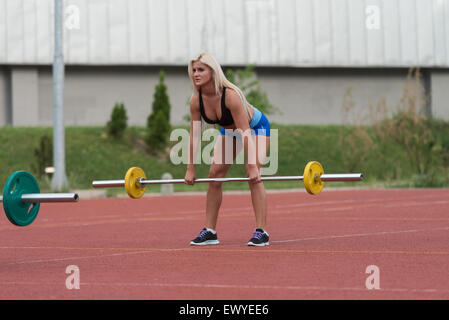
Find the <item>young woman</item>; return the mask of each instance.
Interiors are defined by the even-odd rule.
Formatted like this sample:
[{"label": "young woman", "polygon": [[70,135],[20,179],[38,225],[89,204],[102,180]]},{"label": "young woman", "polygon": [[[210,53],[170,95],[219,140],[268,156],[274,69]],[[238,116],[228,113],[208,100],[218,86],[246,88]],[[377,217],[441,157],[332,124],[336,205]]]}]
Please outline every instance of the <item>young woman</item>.
[{"label": "young woman", "polygon": [[[231,164],[226,161],[229,157],[226,153],[232,152],[233,161],[239,152],[238,145],[243,147],[246,156],[245,161],[246,171],[249,178],[249,185],[256,223],[254,233],[247,245],[252,246],[262,246],[269,245],[269,234],[265,231],[267,211],[266,194],[264,186],[260,179],[260,170],[264,162],[269,145],[270,133],[270,125],[265,115],[249,104],[241,90],[226,79],[221,67],[213,56],[204,52],[189,62],[188,73],[193,85],[193,94],[190,101],[191,123],[190,131],[189,160],[185,177],[185,184],[194,185],[196,176],[193,158],[197,150],[193,147],[199,144],[199,134],[194,134],[195,123],[201,123],[201,119],[210,124],[217,124],[221,126],[220,135],[214,147],[212,163],[210,167],[209,177],[220,178],[225,177]],[[222,182],[210,182],[207,193],[205,225],[197,237],[190,242],[191,245],[219,244],[216,227],[219,209],[222,201]],[[242,142],[237,145],[237,138]],[[266,141],[258,141],[262,138]],[[228,146],[232,144],[232,150]]]}]

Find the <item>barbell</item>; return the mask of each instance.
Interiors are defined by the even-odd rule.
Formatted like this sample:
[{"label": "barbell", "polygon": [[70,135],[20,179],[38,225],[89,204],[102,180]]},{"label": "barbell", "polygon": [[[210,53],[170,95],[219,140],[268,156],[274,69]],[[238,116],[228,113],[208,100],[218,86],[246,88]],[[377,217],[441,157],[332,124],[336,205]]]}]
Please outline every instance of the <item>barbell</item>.
[{"label": "barbell", "polygon": [[[363,173],[335,174],[324,174],[324,170],[321,164],[317,161],[309,161],[305,167],[303,176],[262,176],[260,181],[303,181],[306,191],[310,194],[315,195],[320,193],[324,186],[324,182],[344,182],[359,181],[363,180]],[[145,192],[147,185],[160,184],[168,184],[185,183],[185,179],[147,180],[144,171],[138,167],[132,167],[127,170],[124,180],[100,180],[92,182],[92,187],[97,188],[124,187],[128,195],[132,198],[137,199],[142,197]],[[224,182],[238,182],[249,181],[249,178],[232,178],[204,178],[194,179],[195,183]]]},{"label": "barbell", "polygon": [[5,184],[3,191],[3,196],[0,196],[0,202],[2,202],[5,213],[10,222],[18,226],[26,226],[32,223],[36,218],[40,208],[40,203],[69,202],[76,202],[80,199],[77,193],[40,193],[39,185],[33,175],[26,171],[17,171],[10,175]]}]

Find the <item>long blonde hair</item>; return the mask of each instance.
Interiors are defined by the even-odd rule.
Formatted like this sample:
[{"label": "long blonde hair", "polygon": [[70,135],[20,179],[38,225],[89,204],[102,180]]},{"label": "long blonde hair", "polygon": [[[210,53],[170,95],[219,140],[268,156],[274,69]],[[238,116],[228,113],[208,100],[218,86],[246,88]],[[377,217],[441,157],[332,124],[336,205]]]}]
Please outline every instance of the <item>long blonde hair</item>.
[{"label": "long blonde hair", "polygon": [[194,92],[198,94],[198,88],[195,84],[193,77],[193,63],[198,62],[198,61],[208,66],[212,69],[212,77],[214,82],[215,90],[216,94],[219,95],[223,87],[230,88],[234,90],[239,96],[247,114],[248,119],[251,120],[250,106],[243,93],[239,88],[228,80],[224,74],[222,69],[220,65],[212,55],[208,53],[201,53],[190,61],[188,67],[188,72],[192,85]]}]

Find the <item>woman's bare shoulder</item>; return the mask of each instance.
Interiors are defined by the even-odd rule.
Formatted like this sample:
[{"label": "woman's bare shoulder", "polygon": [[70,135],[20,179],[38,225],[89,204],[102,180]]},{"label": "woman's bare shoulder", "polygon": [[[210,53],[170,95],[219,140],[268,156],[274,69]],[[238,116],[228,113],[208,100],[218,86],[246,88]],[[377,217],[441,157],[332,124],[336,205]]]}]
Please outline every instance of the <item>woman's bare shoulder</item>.
[{"label": "woman's bare shoulder", "polygon": [[240,97],[236,90],[235,90],[232,88],[227,88],[225,94],[226,101],[233,102],[235,103],[236,102],[240,101]]},{"label": "woman's bare shoulder", "polygon": [[198,92],[193,92],[190,99],[191,102],[199,102],[199,96]]},{"label": "woman's bare shoulder", "polygon": [[198,108],[199,110],[199,94],[194,92],[191,97],[190,100],[190,107],[192,108],[196,108],[194,109]]},{"label": "woman's bare shoulder", "polygon": [[226,92],[225,93],[226,105],[229,107],[241,107],[242,103],[241,99],[237,91],[232,88],[227,88]]}]

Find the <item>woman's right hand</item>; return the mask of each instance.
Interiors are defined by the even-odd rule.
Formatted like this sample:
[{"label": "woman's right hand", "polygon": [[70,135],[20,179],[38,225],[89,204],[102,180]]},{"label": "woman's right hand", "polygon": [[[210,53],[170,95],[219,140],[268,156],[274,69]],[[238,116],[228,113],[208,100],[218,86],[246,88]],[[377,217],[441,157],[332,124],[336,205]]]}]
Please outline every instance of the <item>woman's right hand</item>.
[{"label": "woman's right hand", "polygon": [[193,185],[196,178],[196,172],[194,168],[188,168],[185,177],[185,181],[184,183],[188,185]]}]

